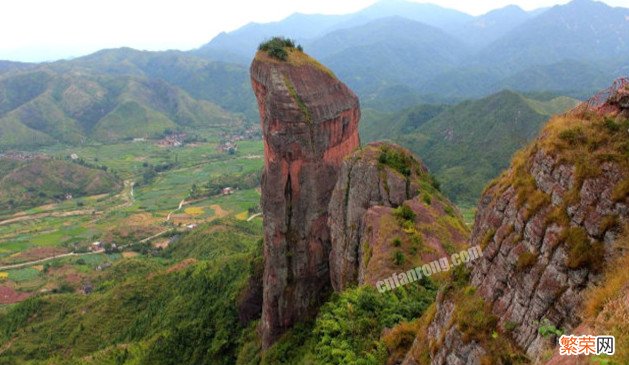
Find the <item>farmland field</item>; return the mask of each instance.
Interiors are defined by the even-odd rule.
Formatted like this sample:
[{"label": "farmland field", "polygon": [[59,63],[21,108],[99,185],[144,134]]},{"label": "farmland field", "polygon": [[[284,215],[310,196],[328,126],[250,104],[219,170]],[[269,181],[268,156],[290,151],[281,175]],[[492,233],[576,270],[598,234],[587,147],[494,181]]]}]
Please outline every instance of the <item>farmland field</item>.
[{"label": "farmland field", "polygon": [[[143,253],[149,252],[153,241],[159,242],[154,247],[169,243],[169,237],[211,220],[235,218],[244,221],[258,208],[260,196],[257,186],[235,188],[227,195],[209,193],[206,187],[211,179],[231,175],[234,182],[244,174],[257,174],[262,166],[262,141],[238,141],[238,150],[230,153],[219,150],[219,141],[211,140],[178,147],[163,147],[152,141],[128,142],[109,145],[94,145],[75,147],[54,146],[36,152],[56,158],[66,159],[73,154],[87,164],[104,167],[124,181],[123,189],[111,193],[65,200],[16,212],[0,212],[0,279],[0,286],[22,300],[36,292],[54,290],[66,290],[70,286],[76,290],[91,277],[98,274],[99,267],[118,260],[143,259],[135,253],[110,253],[112,244],[122,247],[133,247]],[[98,246],[101,251],[93,252],[94,242],[101,242],[108,249]],[[138,249],[139,242],[154,236],[154,240],[146,241],[144,249]],[[205,193],[191,196],[193,185]],[[60,258],[52,257],[72,252],[78,255]],[[259,222],[251,221],[252,228],[261,229]],[[9,265],[27,264],[13,269]],[[47,260],[40,263],[30,263],[42,259]]]}]

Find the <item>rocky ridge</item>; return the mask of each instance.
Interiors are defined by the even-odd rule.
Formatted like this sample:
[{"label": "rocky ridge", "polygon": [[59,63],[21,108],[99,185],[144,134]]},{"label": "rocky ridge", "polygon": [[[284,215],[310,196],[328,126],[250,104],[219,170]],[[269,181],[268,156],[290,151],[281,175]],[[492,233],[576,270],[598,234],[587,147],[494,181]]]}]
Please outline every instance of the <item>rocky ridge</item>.
[{"label": "rocky ridge", "polygon": [[[469,233],[456,209],[438,190],[425,165],[404,148],[386,143],[372,143],[351,154],[345,159],[329,205],[332,248],[330,259],[331,282],[335,290],[340,291],[354,285],[375,285],[377,281],[397,271],[411,268],[423,262],[428,262],[447,255],[465,244]],[[414,217],[401,222],[398,217],[401,207],[408,208]],[[390,258],[394,255],[404,258],[397,264]]]},{"label": "rocky ridge", "polygon": [[417,338],[403,363],[460,364],[543,362],[545,356],[556,343],[556,335],[545,332],[541,328],[554,328],[570,333],[583,321],[582,308],[587,289],[600,282],[611,261],[627,252],[618,244],[626,235],[623,230],[629,218],[629,150],[627,109],[621,105],[624,89],[611,95],[607,103],[595,109],[555,117],[548,123],[537,140],[514,158],[510,169],[488,187],[481,198],[471,240],[472,245],[480,244],[484,249],[483,259],[469,268],[462,283],[451,285],[439,296],[433,316],[422,319],[427,323],[427,334]]}]

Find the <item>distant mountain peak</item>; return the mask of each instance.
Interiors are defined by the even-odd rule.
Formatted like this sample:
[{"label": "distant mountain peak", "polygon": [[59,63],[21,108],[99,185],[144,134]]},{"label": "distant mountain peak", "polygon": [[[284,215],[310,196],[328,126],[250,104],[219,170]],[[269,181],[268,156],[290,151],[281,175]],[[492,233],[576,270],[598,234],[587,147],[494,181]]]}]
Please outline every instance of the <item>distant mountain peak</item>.
[{"label": "distant mountain peak", "polygon": [[594,7],[601,8],[612,8],[605,3],[599,1],[591,0],[572,0],[572,1],[564,5],[558,5],[557,7],[572,8],[576,7],[583,8],[590,8]]}]

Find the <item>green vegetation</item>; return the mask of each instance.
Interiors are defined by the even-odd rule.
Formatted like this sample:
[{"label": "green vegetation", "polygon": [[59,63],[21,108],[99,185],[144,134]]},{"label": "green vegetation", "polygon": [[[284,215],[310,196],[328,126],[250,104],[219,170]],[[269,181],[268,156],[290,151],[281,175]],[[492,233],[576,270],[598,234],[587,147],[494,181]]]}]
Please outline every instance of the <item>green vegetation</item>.
[{"label": "green vegetation", "polygon": [[541,336],[546,337],[553,335],[558,337],[564,334],[563,330],[559,329],[548,321],[548,319],[544,318],[540,324],[538,330],[538,331]]},{"label": "green vegetation", "polygon": [[541,126],[552,114],[564,112],[577,104],[576,100],[563,97],[553,98],[549,100],[537,100],[509,91],[503,91],[479,100],[467,101],[451,106],[421,104],[402,111],[386,114],[365,112],[361,125],[361,139],[369,141],[388,138],[408,148],[422,158],[431,172],[442,185],[442,192],[458,205],[475,206],[486,184],[508,166],[512,155],[536,136]]},{"label": "green vegetation", "polygon": [[259,45],[258,50],[265,52],[271,57],[275,58],[282,61],[286,61],[288,58],[288,53],[287,49],[291,50],[295,49],[301,52],[304,50],[300,45],[296,45],[295,41],[291,39],[282,37],[274,37],[264,42]]},{"label": "green vegetation", "polygon": [[[603,272],[603,280],[597,285],[592,287],[587,291],[582,311],[583,320],[586,325],[593,327],[595,331],[615,336],[616,340],[616,350],[612,364],[623,364],[629,362],[629,322],[624,318],[629,312],[629,303],[626,298],[629,281],[629,272],[627,268],[629,264],[629,255],[624,254],[612,259]],[[625,250],[629,247],[629,226],[624,226],[620,237],[613,243],[614,249]]]},{"label": "green vegetation", "polygon": [[587,142],[587,138],[584,133],[581,127],[577,127],[573,128],[564,130],[559,133],[559,138],[564,141],[565,141],[572,146],[576,146],[578,144],[583,144]]},{"label": "green vegetation", "polygon": [[333,294],[331,299],[323,305],[314,323],[310,325],[299,326],[290,331],[265,354],[264,364],[304,364],[328,365],[343,364],[354,365],[383,364],[388,357],[386,345],[380,338],[383,329],[393,327],[401,322],[409,321],[419,317],[434,300],[437,288],[429,281],[423,281],[421,287],[399,288],[392,292],[380,294],[372,287],[362,287],[350,289],[338,294]]},{"label": "green vegetation", "polygon": [[386,146],[381,147],[381,152],[378,161],[382,165],[390,167],[396,171],[407,177],[411,175],[411,169],[418,163],[413,158],[413,157],[399,149],[393,149]]},{"label": "green vegetation", "polygon": [[[185,91],[165,82],[135,76],[108,75],[82,68],[80,72],[71,72],[58,65],[50,65],[20,74],[7,74],[0,78],[0,94],[9,96],[9,102],[3,104],[0,113],[0,150],[7,149],[31,149],[57,143],[73,145],[84,144],[89,141],[111,142],[139,138],[161,138],[167,132],[179,131],[194,134],[199,127],[231,129],[243,125],[243,118],[230,113],[210,101],[192,97]],[[22,88],[27,88],[21,80],[28,77],[31,72],[34,80],[34,91],[22,96]],[[36,75],[47,75],[43,78]]]},{"label": "green vegetation", "polygon": [[402,204],[397,208],[395,208],[394,213],[395,217],[402,223],[406,222],[407,221],[413,222],[416,217],[416,213],[406,204]]},{"label": "green vegetation", "polygon": [[516,265],[516,269],[520,271],[522,271],[526,270],[530,268],[536,263],[538,259],[538,255],[535,254],[529,251],[526,251],[519,255]]},{"label": "green vegetation", "polygon": [[112,193],[120,189],[122,185],[117,177],[105,171],[67,161],[52,159],[37,159],[21,162],[5,159],[0,159],[0,170],[3,174],[0,183],[0,211],[12,211],[19,208],[24,209],[54,201],[66,201],[68,193],[74,198],[89,195],[94,195],[106,193]]},{"label": "green vegetation", "polygon": [[396,266],[402,266],[405,262],[405,256],[403,252],[398,250],[393,253],[393,261]]},{"label": "green vegetation", "polygon": [[303,101],[301,97],[297,92],[294,86],[288,77],[284,75],[284,83],[288,90],[291,97],[295,102],[301,111],[304,118],[304,121],[307,125],[312,126],[312,115],[306,104]]},{"label": "green vegetation", "polygon": [[489,338],[497,323],[497,318],[490,313],[490,310],[481,297],[475,293],[475,287],[465,287],[463,291],[465,300],[459,300],[455,316],[455,320],[458,330],[463,334],[463,341],[467,343],[473,340],[480,341],[484,339]]},{"label": "green vegetation", "polygon": [[600,271],[604,262],[605,254],[605,250],[602,242],[590,242],[586,231],[580,227],[570,227],[565,229],[563,236],[568,251],[567,266],[573,269],[582,268],[587,268],[596,271]]},{"label": "green vegetation", "polygon": [[[135,143],[130,142],[111,145],[98,145],[64,148],[60,146],[43,150],[55,160],[31,160],[30,164],[43,164],[41,170],[45,179],[22,177],[23,185],[45,181],[49,190],[58,182],[63,191],[46,194],[52,198],[62,193],[62,200],[53,200],[54,204],[33,208],[24,212],[25,218],[9,224],[0,225],[0,265],[28,261],[28,257],[36,258],[49,256],[52,249],[57,253],[86,250],[93,241],[126,243],[145,238],[171,228],[178,228],[186,224],[197,224],[227,215],[248,217],[247,212],[258,210],[260,194],[256,191],[262,160],[262,144],[258,141],[239,141],[237,153],[231,154],[217,151],[217,143],[204,143],[176,148],[163,148],[149,142]],[[92,172],[98,176],[116,175],[126,179],[123,189],[105,194],[83,197],[72,189],[73,199],[65,201],[65,193],[83,181],[78,176],[73,180],[66,179],[70,170],[66,167]],[[22,162],[2,159],[0,170],[10,172],[22,166]],[[96,179],[90,184],[85,174],[88,194],[94,194],[106,179]],[[169,222],[164,221],[183,199],[194,200],[175,213]],[[237,189],[230,195],[224,196],[216,195],[219,189],[227,186]],[[62,160],[72,153],[76,153],[80,158],[73,162]],[[8,210],[2,210],[1,220],[10,219]],[[196,184],[198,196],[191,196],[191,187]],[[19,184],[13,184],[5,192],[15,191]],[[148,182],[144,176],[149,170],[152,176]],[[27,253],[33,250],[42,252],[33,256]],[[54,163],[62,166],[51,170]],[[35,194],[35,202],[43,198]],[[136,181],[134,188],[130,187],[132,181]],[[118,186],[123,185],[116,179]]]},{"label": "green vegetation", "polygon": [[[156,364],[195,363],[210,361],[217,364],[234,364],[244,328],[239,324],[236,303],[247,278],[249,265],[254,256],[259,254],[260,225],[248,225],[231,220],[198,228],[196,232],[185,235],[166,252],[167,260],[142,258],[119,261],[103,272],[102,276],[93,278],[94,293],[87,295],[69,293],[39,296],[12,307],[5,315],[0,316],[0,342],[11,341],[11,346],[5,349],[0,364],[10,364],[21,361],[42,361],[53,358],[56,363],[72,363],[92,354],[114,362],[121,354],[119,346],[125,344],[125,360]],[[221,233],[215,230],[220,225]]]},{"label": "green vegetation", "polygon": [[[488,353],[482,357],[482,363],[492,364],[496,363],[525,364],[529,362],[526,356],[517,349],[497,327],[498,320],[491,312],[491,308],[477,292],[475,287],[468,286],[469,274],[463,269],[456,268],[453,272],[452,281],[446,294],[448,299],[454,302],[455,306],[452,323],[462,334],[462,340],[466,343],[473,341],[480,342]],[[433,349],[440,343],[444,343],[443,333],[441,338],[431,342],[429,348]]]}]

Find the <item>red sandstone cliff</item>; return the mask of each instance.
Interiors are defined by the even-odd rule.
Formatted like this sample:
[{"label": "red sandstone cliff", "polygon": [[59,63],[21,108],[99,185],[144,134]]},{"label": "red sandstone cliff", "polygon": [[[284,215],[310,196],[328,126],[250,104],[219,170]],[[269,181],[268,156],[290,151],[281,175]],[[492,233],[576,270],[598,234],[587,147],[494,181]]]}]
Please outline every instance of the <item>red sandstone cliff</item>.
[{"label": "red sandstone cliff", "polygon": [[[465,246],[469,237],[469,232],[457,210],[435,187],[426,167],[406,149],[389,143],[372,143],[346,157],[329,206],[332,247],[330,258],[330,270],[332,285],[336,291],[342,291],[353,285],[376,285],[376,282],[396,272],[404,271],[448,255]],[[411,209],[416,216],[403,225],[396,216],[396,208],[404,205]],[[393,258],[396,254],[405,259],[397,264]]]},{"label": "red sandstone cliff", "polygon": [[328,259],[330,251],[330,235],[328,225],[328,205],[343,158],[359,146],[358,124],[360,116],[359,101],[352,91],[336,78],[333,74],[304,53],[295,49],[288,49],[288,59],[282,62],[259,51],[251,65],[251,81],[259,106],[264,144],[265,161],[262,180],[262,202],[265,235],[264,250],[263,303],[261,327],[263,348],[270,346],[278,337],[295,323],[312,317],[325,299],[330,290]]},{"label": "red sandstone cliff", "polygon": [[[488,187],[481,198],[471,240],[471,245],[482,245],[484,253],[482,259],[470,266],[467,280],[462,276],[441,293],[431,314],[422,319],[425,332],[419,334],[403,364],[460,364],[544,362],[557,343],[556,335],[543,332],[541,327],[562,329],[568,334],[583,332],[575,328],[586,323],[598,329],[587,334],[616,334],[619,348],[628,348],[627,323],[620,313],[629,313],[627,290],[629,283],[614,267],[628,263],[629,207],[629,146],[627,131],[629,127],[627,88],[613,93],[606,103],[599,105],[585,104],[581,111],[553,118],[544,129],[538,139],[515,157],[509,170]],[[557,357],[551,363],[565,363]],[[567,359],[568,363],[575,363],[576,359]]]}]

